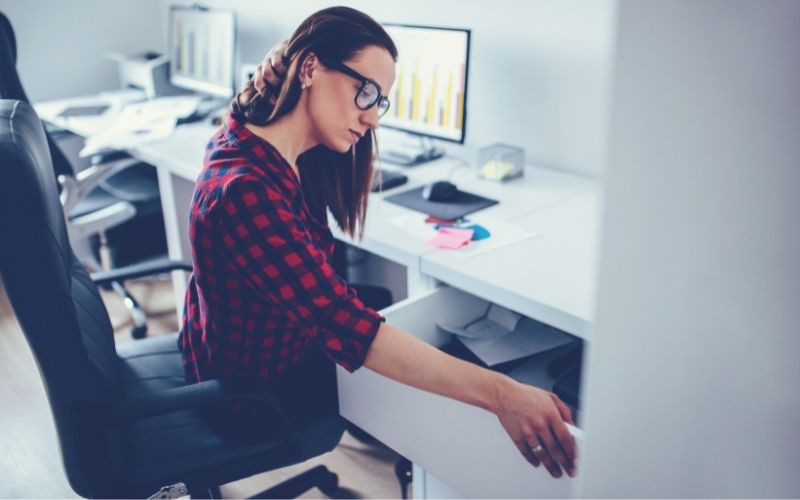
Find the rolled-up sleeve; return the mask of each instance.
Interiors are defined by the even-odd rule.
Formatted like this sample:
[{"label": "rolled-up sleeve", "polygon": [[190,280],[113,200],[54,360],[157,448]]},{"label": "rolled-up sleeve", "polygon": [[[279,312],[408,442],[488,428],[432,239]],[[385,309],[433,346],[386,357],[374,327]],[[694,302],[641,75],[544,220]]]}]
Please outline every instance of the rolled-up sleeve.
[{"label": "rolled-up sleeve", "polygon": [[362,365],[383,319],[377,312],[367,307],[358,299],[354,290],[334,272],[325,252],[315,244],[305,223],[291,208],[289,201],[277,188],[267,185],[259,179],[244,176],[228,182],[221,195],[219,227],[223,234],[223,251],[226,262],[242,280],[260,296],[285,312],[288,319],[305,328],[315,329],[318,333],[317,338],[330,358],[349,371],[354,371]]}]

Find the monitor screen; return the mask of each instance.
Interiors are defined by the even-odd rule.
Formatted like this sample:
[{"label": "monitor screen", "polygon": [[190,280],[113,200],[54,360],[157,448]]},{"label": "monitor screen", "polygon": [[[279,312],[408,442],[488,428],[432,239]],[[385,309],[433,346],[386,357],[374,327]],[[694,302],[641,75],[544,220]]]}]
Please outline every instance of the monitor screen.
[{"label": "monitor screen", "polygon": [[402,130],[411,133],[460,143],[464,143],[466,116],[466,100],[470,36],[470,30],[420,26],[384,24],[386,30],[396,44],[398,51],[395,83],[388,95],[392,105],[381,121],[381,126]]},{"label": "monitor screen", "polygon": [[234,94],[236,36],[234,11],[224,10],[212,10],[204,8],[172,6],[170,11],[168,47],[170,58],[170,83],[179,87],[229,99]]}]

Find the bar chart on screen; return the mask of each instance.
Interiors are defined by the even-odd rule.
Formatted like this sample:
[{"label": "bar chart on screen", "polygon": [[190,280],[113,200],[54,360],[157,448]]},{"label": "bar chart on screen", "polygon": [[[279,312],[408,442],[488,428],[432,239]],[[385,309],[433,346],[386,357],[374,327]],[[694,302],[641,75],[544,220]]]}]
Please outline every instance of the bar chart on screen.
[{"label": "bar chart on screen", "polygon": [[382,121],[382,125],[455,141],[462,139],[465,116],[466,85],[467,81],[468,32],[464,30],[442,28],[386,25],[387,30],[397,45],[399,52],[395,84],[389,94],[393,105]]}]

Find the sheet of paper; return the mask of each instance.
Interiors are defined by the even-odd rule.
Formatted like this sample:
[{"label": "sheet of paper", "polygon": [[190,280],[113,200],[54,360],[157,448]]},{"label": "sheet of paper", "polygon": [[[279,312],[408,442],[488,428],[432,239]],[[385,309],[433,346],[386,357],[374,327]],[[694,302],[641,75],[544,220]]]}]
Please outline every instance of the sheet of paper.
[{"label": "sheet of paper", "polygon": [[107,149],[123,150],[134,147],[140,144],[169,137],[172,133],[176,125],[176,119],[163,119],[158,121],[140,125],[135,127],[131,126],[114,126],[87,139],[84,148],[80,151],[79,156],[84,157],[93,155]]},{"label": "sheet of paper", "polygon": [[420,240],[426,241],[436,234],[436,230],[433,223],[426,223],[426,215],[414,212],[397,216],[393,218],[389,221],[392,225]]},{"label": "sheet of paper", "polygon": [[468,216],[465,225],[472,223],[481,225],[491,233],[491,237],[478,241],[474,241],[468,246],[453,254],[461,258],[469,258],[497,248],[519,243],[537,236],[534,232],[526,231],[498,218],[477,213]]},{"label": "sheet of paper", "polygon": [[512,333],[523,316],[496,304],[486,303],[487,307],[485,313],[480,317],[464,325],[454,325],[438,321],[436,321],[436,325],[448,332],[464,337],[472,338],[489,339]]},{"label": "sheet of paper", "polygon": [[109,101],[113,105],[122,106],[129,103],[142,101],[146,99],[146,95],[143,90],[135,89],[118,89],[110,91],[100,92],[100,96],[105,100]]},{"label": "sheet of paper", "polygon": [[571,336],[559,330],[528,318],[522,318],[514,331],[506,335],[487,339],[459,337],[460,341],[488,366],[492,366],[549,350],[573,341]]},{"label": "sheet of paper", "polygon": [[[485,228],[491,233],[490,237],[479,241],[475,241],[453,253],[460,258],[469,258],[497,248],[518,243],[538,236],[535,232],[526,231],[495,217],[477,213],[466,216],[463,225],[479,224]],[[391,224],[421,240],[428,241],[436,232],[432,224],[425,222],[426,216],[418,213],[411,213],[398,216],[390,220]]]},{"label": "sheet of paper", "polygon": [[519,322],[523,316],[517,313],[496,304],[492,304],[489,309],[486,318],[491,321],[502,326],[505,329],[510,332],[515,330]]}]

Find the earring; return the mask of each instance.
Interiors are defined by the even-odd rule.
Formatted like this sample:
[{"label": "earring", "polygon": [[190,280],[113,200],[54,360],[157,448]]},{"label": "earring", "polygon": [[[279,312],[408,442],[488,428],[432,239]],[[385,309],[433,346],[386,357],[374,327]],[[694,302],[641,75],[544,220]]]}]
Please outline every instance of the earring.
[{"label": "earring", "polygon": [[310,86],[305,83],[302,83],[301,86],[301,90],[304,90]]}]

